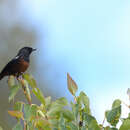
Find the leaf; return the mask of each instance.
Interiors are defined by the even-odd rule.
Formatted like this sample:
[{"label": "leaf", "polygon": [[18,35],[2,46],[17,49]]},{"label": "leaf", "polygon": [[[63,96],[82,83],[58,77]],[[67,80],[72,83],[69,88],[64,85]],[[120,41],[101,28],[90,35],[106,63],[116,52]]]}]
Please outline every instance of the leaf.
[{"label": "leaf", "polygon": [[19,118],[24,119],[23,116],[23,112],[15,111],[8,111],[8,112],[11,116]]},{"label": "leaf", "polygon": [[128,119],[124,120],[124,121],[119,130],[130,130],[130,119]]},{"label": "leaf", "polygon": [[77,120],[79,112],[79,104],[74,104],[71,102],[72,111],[75,118],[75,120]]},{"label": "leaf", "polygon": [[56,101],[51,104],[54,105],[67,106],[68,104],[68,102],[66,98],[62,97],[56,100]]},{"label": "leaf", "polygon": [[121,105],[121,101],[118,99],[117,99],[113,102],[112,107],[112,109],[120,106]]},{"label": "leaf", "polygon": [[105,116],[106,115],[107,122],[108,121],[112,126],[116,126],[116,125],[119,121],[119,119],[121,115],[121,104],[120,106],[112,109],[113,110],[107,111],[106,112]]},{"label": "leaf", "polygon": [[89,130],[84,126],[82,126],[81,130]]},{"label": "leaf", "polygon": [[12,87],[13,86],[15,85],[15,81],[14,76],[9,76],[8,81],[8,86]]},{"label": "leaf", "polygon": [[45,114],[40,110],[37,111],[37,112],[41,117],[45,118]]},{"label": "leaf", "polygon": [[31,109],[30,112],[31,110],[31,115],[32,117],[36,117],[37,115],[38,106],[34,104],[31,105]]},{"label": "leaf", "polygon": [[58,127],[59,122],[58,119],[54,119],[56,118],[52,119],[49,119],[49,123],[50,123],[52,127],[53,125],[53,130],[59,130],[57,129]]},{"label": "leaf", "polygon": [[56,119],[60,117],[60,113],[61,113],[63,108],[60,106],[51,106],[50,110],[48,111],[47,112],[47,116],[52,118],[56,118]]},{"label": "leaf", "polygon": [[24,91],[24,93],[28,102],[29,102],[30,105],[31,103],[31,96],[29,88],[28,83],[27,81],[23,79],[22,82],[22,87]]},{"label": "leaf", "polygon": [[130,113],[128,113],[128,119],[130,119]]},{"label": "leaf", "polygon": [[31,106],[28,104],[24,104],[24,114],[25,120],[30,121],[31,115],[32,114],[31,111]]},{"label": "leaf", "polygon": [[88,96],[82,91],[81,90],[79,97],[80,95],[80,98],[82,102],[85,106],[89,106],[90,104]]},{"label": "leaf", "polygon": [[97,120],[92,120],[88,125],[88,130],[101,130],[96,121]]},{"label": "leaf", "polygon": [[51,97],[50,96],[45,98],[46,109],[48,110],[50,108],[51,104]]},{"label": "leaf", "polygon": [[47,113],[48,116],[57,116],[55,117],[59,118],[60,114],[63,110],[63,107],[68,105],[68,102],[66,98],[62,97],[63,98],[60,98],[53,102],[52,103]]},{"label": "leaf", "polygon": [[15,96],[20,88],[18,85],[15,85],[10,88],[9,98],[9,102],[13,99],[14,99]]},{"label": "leaf", "polygon": [[39,88],[33,88],[32,91],[42,104],[45,106],[45,101],[43,93],[41,92]]},{"label": "leaf", "polygon": [[84,111],[85,112],[89,114],[91,114],[90,107],[90,102],[88,97],[85,93],[81,91],[79,97],[78,101],[85,106]]},{"label": "leaf", "polygon": [[38,128],[38,130],[51,130],[50,125],[48,121],[44,119],[37,119],[35,123],[36,123],[36,128]]},{"label": "leaf", "polygon": [[[70,130],[78,130],[78,128],[74,123],[70,122],[66,124],[68,128],[69,126]],[[86,129],[85,128],[85,130],[86,130]]]},{"label": "leaf", "polygon": [[39,130],[35,128],[34,128],[33,124],[30,122],[29,123],[28,121],[26,130]]},{"label": "leaf", "polygon": [[28,104],[24,104],[24,114],[25,120],[30,121],[30,120],[34,120],[36,118],[37,114],[38,106],[34,104],[30,105]]},{"label": "leaf", "polygon": [[105,130],[119,130],[116,128],[111,128],[108,126],[103,129]]},{"label": "leaf", "polygon": [[64,109],[63,109],[62,113],[64,118],[69,121],[69,122],[74,120],[74,116],[72,112],[68,110]]},{"label": "leaf", "polygon": [[67,130],[65,125],[65,121],[62,114],[61,115],[59,122],[59,129],[62,130]]},{"label": "leaf", "polygon": [[67,72],[67,80],[68,88],[70,92],[73,96],[75,96],[75,92],[76,93],[78,88],[76,83],[75,82],[70,76]]},{"label": "leaf", "polygon": [[21,124],[19,123],[18,122],[12,130],[23,130],[23,128]]},{"label": "leaf", "polygon": [[27,81],[32,88],[36,88],[37,86],[35,79],[30,75],[26,73],[26,74],[23,75],[23,77],[26,81],[27,79]]},{"label": "leaf", "polygon": [[88,126],[91,122],[92,121],[94,120],[97,124],[96,118],[95,120],[95,117],[94,117],[90,115],[85,112],[81,113],[83,114],[83,121],[86,123],[84,124]]},{"label": "leaf", "polygon": [[23,103],[21,102],[16,102],[14,106],[14,110],[17,111],[23,112],[22,111],[23,107]]}]

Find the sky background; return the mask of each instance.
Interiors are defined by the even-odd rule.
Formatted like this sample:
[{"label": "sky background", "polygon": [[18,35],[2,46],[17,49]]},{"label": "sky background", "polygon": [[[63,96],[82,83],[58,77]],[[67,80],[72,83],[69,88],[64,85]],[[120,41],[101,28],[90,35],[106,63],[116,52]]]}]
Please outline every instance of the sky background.
[{"label": "sky background", "polygon": [[[16,19],[20,19],[20,22],[22,22],[24,27],[29,28],[35,29],[37,38],[36,42],[36,46],[38,50],[36,56],[37,64],[35,68],[37,69],[36,77],[38,82],[43,81],[50,84],[50,91],[54,92],[57,96],[65,96],[71,100],[72,98],[71,94],[67,91],[66,73],[68,72],[78,85],[79,89],[77,94],[82,90],[89,96],[91,104],[92,112],[96,117],[100,123],[103,121],[104,115],[105,110],[110,109],[112,104],[113,100],[119,98],[128,103],[128,98],[126,94],[127,88],[130,88],[130,1],[128,0],[122,1],[124,0],[111,0],[107,1],[101,0],[45,0],[19,0],[16,6],[14,6],[17,11],[18,15],[14,15],[12,21],[17,23]],[[8,18],[11,14],[7,7],[5,13],[2,13]],[[123,106],[125,111],[123,112],[123,116],[126,116],[128,109]],[[44,87],[46,86],[43,86],[44,93],[46,93]],[[39,76],[42,72],[44,76]],[[9,22],[7,26],[11,26]]]},{"label": "sky background", "polygon": [[[107,1],[101,0],[79,0],[52,0],[46,0],[28,1],[22,0],[19,4],[21,8],[21,11],[24,15],[26,22],[29,22],[31,26],[35,27],[38,33],[38,47],[41,51],[38,53],[43,55],[45,61],[47,61],[49,66],[46,70],[46,75],[50,77],[46,79],[46,82],[53,82],[57,79],[58,85],[56,93],[61,93],[61,95],[67,96],[71,97],[66,87],[66,73],[69,72],[70,74],[77,83],[79,87],[79,93],[82,89],[90,97],[92,112],[97,117],[99,122],[102,122],[104,113],[105,110],[110,108],[113,100],[117,98],[120,98],[126,102],[128,101],[126,93],[128,87],[130,87],[130,14],[130,1],[126,0],[126,1],[111,0]],[[39,65],[36,65],[42,69],[42,65],[41,60],[42,57],[38,56]],[[126,115],[126,111],[125,111],[123,115]],[[55,89],[55,87],[51,89]]]}]

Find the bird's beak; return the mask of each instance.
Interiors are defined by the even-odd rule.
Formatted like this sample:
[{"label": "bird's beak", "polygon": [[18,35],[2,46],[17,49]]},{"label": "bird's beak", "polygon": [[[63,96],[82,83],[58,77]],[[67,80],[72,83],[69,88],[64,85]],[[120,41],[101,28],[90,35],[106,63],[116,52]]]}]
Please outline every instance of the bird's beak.
[{"label": "bird's beak", "polygon": [[34,49],[31,51],[36,51],[38,49]]}]

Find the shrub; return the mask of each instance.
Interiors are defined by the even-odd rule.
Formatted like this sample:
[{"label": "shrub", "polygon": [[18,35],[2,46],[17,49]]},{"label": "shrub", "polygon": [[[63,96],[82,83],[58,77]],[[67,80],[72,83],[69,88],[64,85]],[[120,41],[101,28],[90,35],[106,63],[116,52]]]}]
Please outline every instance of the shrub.
[{"label": "shrub", "polygon": [[[56,100],[57,101],[52,101],[50,96],[48,97],[44,97],[43,93],[41,91],[37,86],[36,82],[32,76],[28,74],[24,74],[20,80],[19,78],[17,83],[12,75],[11,77],[10,75],[8,82],[9,88],[10,88],[9,101],[12,101],[19,90],[22,88],[25,96],[28,102],[29,103],[26,103],[22,101],[14,102],[14,110],[12,111],[8,111],[9,114],[17,120],[17,124],[13,127],[13,130],[118,130],[117,125],[120,119],[122,123],[119,129],[120,130],[130,130],[130,113],[129,113],[127,118],[121,118],[122,106],[122,101],[118,99],[115,100],[112,105],[111,110],[107,110],[105,113],[105,118],[102,124],[98,124],[97,120],[96,119],[91,113],[90,106],[90,102],[88,97],[84,92],[80,92],[80,93],[77,97],[76,94],[78,87],[74,80],[71,78],[69,74],[67,74],[67,77],[68,89],[73,96],[74,97],[74,101],[69,103],[66,98],[62,97]],[[40,105],[34,104],[32,104],[31,95],[35,95],[38,100],[40,101]],[[108,122],[109,126],[104,127],[104,121]],[[129,98],[130,96],[130,92],[129,88],[127,94],[128,92]],[[130,108],[129,104],[126,106]]]}]

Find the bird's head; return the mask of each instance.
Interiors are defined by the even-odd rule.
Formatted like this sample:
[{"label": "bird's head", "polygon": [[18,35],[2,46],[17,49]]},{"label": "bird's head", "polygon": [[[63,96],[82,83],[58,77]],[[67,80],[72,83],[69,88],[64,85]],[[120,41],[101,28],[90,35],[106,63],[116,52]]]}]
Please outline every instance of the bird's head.
[{"label": "bird's head", "polygon": [[35,51],[37,50],[30,47],[22,47],[24,48],[20,49],[17,55],[18,56],[28,56],[34,51]]}]

